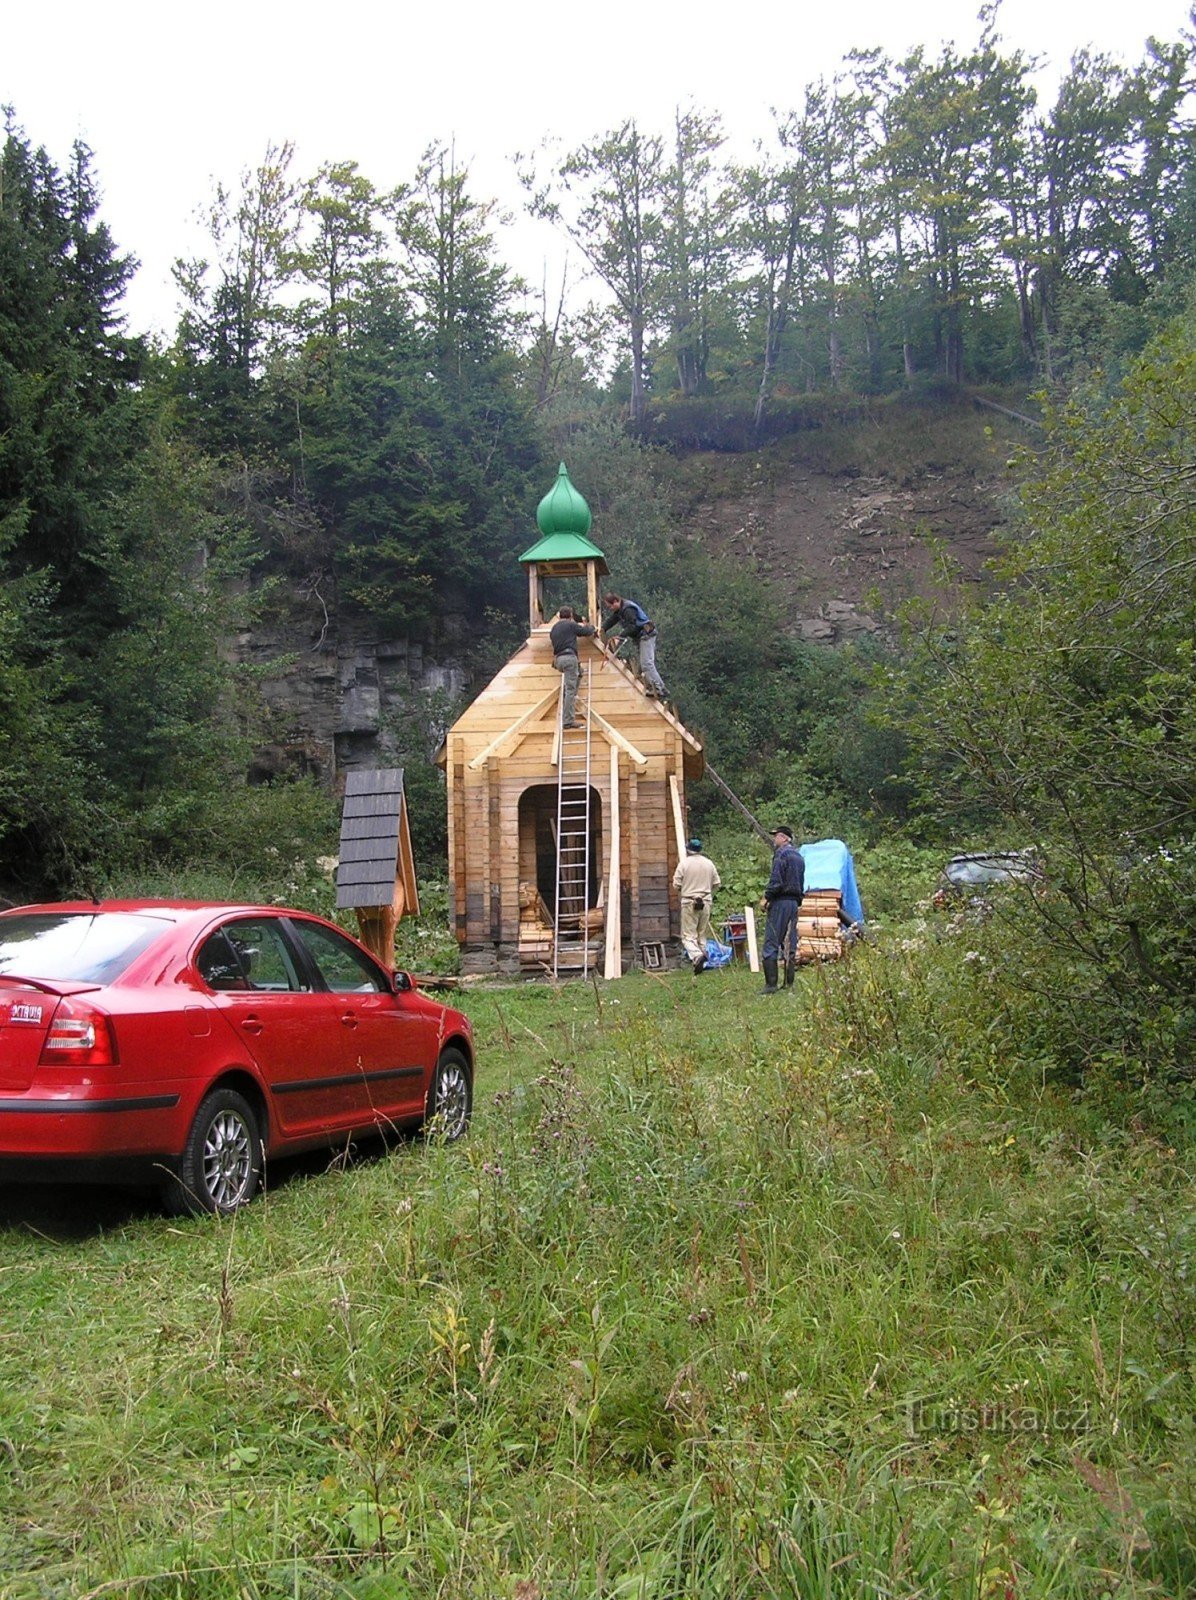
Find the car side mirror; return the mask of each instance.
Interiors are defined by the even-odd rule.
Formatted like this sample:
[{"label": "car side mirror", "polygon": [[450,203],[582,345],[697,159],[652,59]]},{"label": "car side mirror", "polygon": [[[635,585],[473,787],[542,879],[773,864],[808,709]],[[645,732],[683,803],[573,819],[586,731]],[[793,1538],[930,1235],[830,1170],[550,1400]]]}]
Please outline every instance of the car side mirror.
[{"label": "car side mirror", "polygon": [[395,993],[402,993],[414,990],[415,986],[410,976],[406,971],[396,970],[393,975],[393,988]]}]

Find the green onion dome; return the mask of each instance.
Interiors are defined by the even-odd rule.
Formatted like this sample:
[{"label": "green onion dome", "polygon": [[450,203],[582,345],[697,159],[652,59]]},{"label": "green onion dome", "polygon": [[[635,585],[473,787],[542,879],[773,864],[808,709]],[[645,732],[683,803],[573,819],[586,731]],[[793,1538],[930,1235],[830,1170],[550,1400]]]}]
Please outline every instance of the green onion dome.
[{"label": "green onion dome", "polygon": [[571,482],[566,466],[562,461],[555,484],[539,503],[536,515],[537,524],[545,537],[561,534],[587,535],[592,523],[592,515],[587,502]]}]

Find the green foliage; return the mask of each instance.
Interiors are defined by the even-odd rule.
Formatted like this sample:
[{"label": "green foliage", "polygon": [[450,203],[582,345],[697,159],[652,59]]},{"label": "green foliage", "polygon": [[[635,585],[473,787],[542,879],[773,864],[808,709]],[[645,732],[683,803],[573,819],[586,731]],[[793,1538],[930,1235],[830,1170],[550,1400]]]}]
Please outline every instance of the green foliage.
[{"label": "green foliage", "polygon": [[334,383],[326,390],[312,387],[299,409],[303,432],[284,441],[331,531],[334,563],[346,599],[387,629],[429,637],[445,610],[468,615],[506,592],[513,604],[520,576],[516,560],[522,517],[543,471],[540,455],[512,393],[511,374],[500,360],[477,365],[453,359],[460,370],[446,371],[438,359],[438,334],[418,331],[395,302],[386,299],[361,310],[357,341],[343,354]]},{"label": "green foliage", "polygon": [[[460,970],[460,950],[452,927],[448,883],[443,879],[423,878],[419,879],[420,916],[402,918],[396,931],[395,958],[397,967],[419,974],[453,975]],[[417,852],[417,863],[423,864]]]},{"label": "green foliage", "polygon": [[1188,936],[1196,887],[1190,839],[1196,788],[1196,592],[1190,580],[1196,553],[1189,447],[1196,368],[1196,324],[1189,319],[1156,343],[1106,409],[1074,403],[1053,417],[1049,454],[1024,494],[1027,531],[996,564],[1002,592],[955,631],[922,623],[913,666],[901,681],[900,722],[918,743],[937,801],[989,808],[1041,848],[1049,886],[1026,921],[1016,956],[1028,991],[1055,1017],[1043,1027],[1072,1061],[1122,1056],[1136,1074],[1187,1060],[1196,972]]},{"label": "green foliage", "polygon": [[87,712],[66,702],[64,674],[52,653],[37,647],[37,615],[48,607],[45,591],[34,583],[16,581],[0,586],[0,849],[5,891],[26,898],[44,885],[84,884],[91,863],[114,845],[115,823],[110,809],[112,798],[91,760],[97,728]]},{"label": "green foliage", "polygon": [[195,898],[289,905],[333,916],[336,896],[331,871],[337,845],[340,815],[332,798],[316,784],[301,780],[290,783],[214,787],[196,792],[177,790],[173,816],[165,797],[154,815],[157,829],[151,834],[146,823],[117,854],[103,884],[104,892],[125,897]]},{"label": "green foliage", "polygon": [[665,396],[651,405],[645,419],[644,437],[654,443],[676,450],[718,450],[739,452],[754,449],[793,434],[837,424],[859,424],[868,414],[867,402],[857,396],[849,398],[823,394],[806,396],[773,396],[758,416],[751,397],[724,394],[716,396]]},{"label": "green foliage", "polygon": [[224,585],[246,567],[245,551],[234,527],[204,516],[203,467],[170,440],[168,415],[141,346],[122,333],[118,300],[132,268],[96,217],[96,194],[87,151],[79,145],[64,177],[10,125],[0,165],[0,693],[5,699],[6,778],[0,798],[0,874],[27,893],[88,888],[119,851],[174,838],[199,789],[222,789],[243,758],[233,726],[229,679],[217,642],[232,623]]}]

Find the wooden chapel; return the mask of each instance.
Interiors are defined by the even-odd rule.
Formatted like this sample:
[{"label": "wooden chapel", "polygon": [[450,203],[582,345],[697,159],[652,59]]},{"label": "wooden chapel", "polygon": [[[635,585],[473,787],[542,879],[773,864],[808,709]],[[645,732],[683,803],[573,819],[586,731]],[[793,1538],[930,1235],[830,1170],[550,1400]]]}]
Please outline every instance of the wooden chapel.
[{"label": "wooden chapel", "polygon": [[685,783],[702,777],[703,747],[663,702],[648,698],[638,677],[589,638],[578,639],[581,676],[574,731],[561,729],[561,676],[553,666],[549,629],[563,603],[600,627],[599,578],[609,572],[603,553],[590,539],[591,512],[562,463],[555,483],[536,511],[541,538],[519,557],[528,574],[529,632],[526,640],[450,729],[438,755],[447,777],[449,864],[455,929],[465,972],[505,971],[615,977],[637,962],[656,965],[679,928],[679,907],[671,876],[684,853]]}]

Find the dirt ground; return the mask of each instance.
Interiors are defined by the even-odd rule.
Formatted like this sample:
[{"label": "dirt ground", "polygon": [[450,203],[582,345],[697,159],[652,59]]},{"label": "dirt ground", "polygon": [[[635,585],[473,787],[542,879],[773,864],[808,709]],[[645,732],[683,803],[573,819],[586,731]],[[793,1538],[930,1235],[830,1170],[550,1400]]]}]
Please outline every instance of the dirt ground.
[{"label": "dirt ground", "polygon": [[777,445],[747,454],[695,453],[680,462],[688,537],[752,565],[777,588],[793,629],[812,642],[833,643],[889,629],[899,604],[915,596],[943,595],[984,582],[984,565],[997,549],[998,535],[1015,529],[1017,468],[1010,461],[1017,449],[1034,442],[1017,424],[963,410],[891,416],[874,427],[823,430],[795,435]]}]

